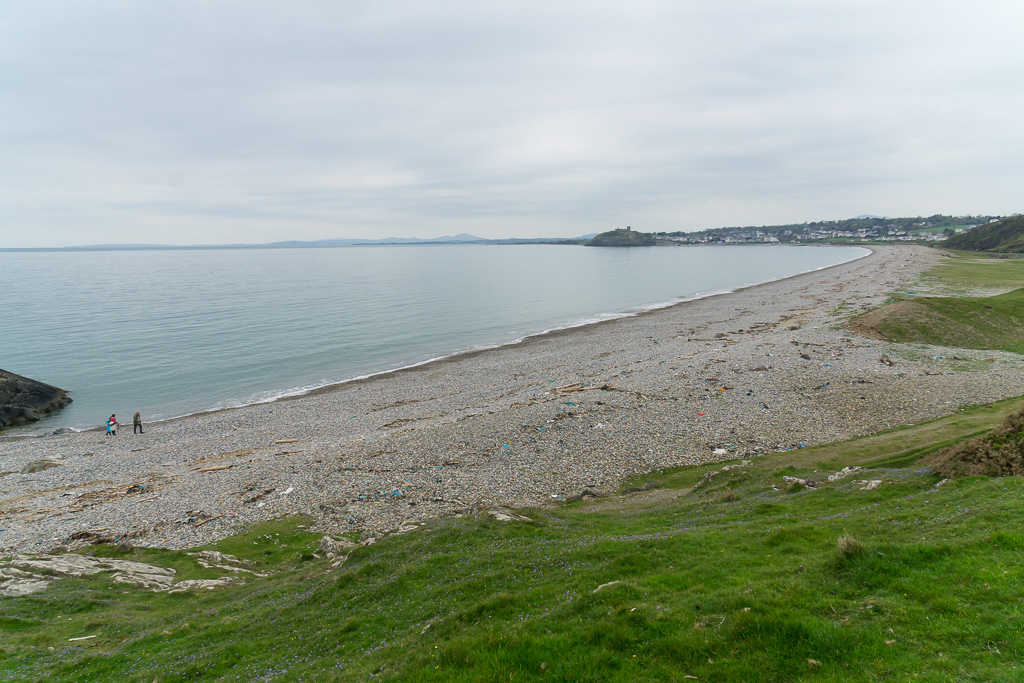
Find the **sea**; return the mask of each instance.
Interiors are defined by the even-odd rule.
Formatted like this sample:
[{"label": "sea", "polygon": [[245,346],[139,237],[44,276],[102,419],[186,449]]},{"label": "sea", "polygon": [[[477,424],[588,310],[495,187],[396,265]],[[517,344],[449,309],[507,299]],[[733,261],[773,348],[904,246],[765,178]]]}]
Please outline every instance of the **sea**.
[{"label": "sea", "polygon": [[0,252],[0,368],[69,390],[74,402],[53,416],[5,434],[47,433],[62,427],[81,429],[99,427],[112,412],[129,425],[136,410],[148,422],[222,408],[269,401],[467,351],[515,343],[531,335],[621,317],[849,261],[868,254],[864,248],[770,245],[685,246],[674,248],[592,248],[570,245],[418,245],[323,248],[69,251]]}]

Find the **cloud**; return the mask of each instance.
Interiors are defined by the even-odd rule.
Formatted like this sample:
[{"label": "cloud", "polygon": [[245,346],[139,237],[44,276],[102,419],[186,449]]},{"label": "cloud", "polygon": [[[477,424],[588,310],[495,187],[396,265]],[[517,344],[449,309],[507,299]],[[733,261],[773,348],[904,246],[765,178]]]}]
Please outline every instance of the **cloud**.
[{"label": "cloud", "polygon": [[315,2],[25,3],[10,10],[0,30],[0,84],[7,96],[0,120],[0,247],[126,241],[181,243],[401,235],[429,237],[461,230],[485,236],[573,235],[628,224],[644,229],[694,229],[721,225],[835,218],[864,213],[1017,212],[1024,136],[1015,118],[1023,103],[1024,57],[1016,46],[1024,8],[1015,2],[871,2],[842,4],[786,0],[769,4],[751,1],[714,3],[672,2],[608,3]]}]

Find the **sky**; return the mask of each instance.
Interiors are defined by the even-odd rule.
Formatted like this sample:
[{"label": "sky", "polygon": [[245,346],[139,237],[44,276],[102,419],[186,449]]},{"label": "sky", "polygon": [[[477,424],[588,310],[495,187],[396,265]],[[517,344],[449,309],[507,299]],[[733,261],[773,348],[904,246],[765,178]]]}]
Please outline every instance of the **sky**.
[{"label": "sky", "polygon": [[1024,3],[1019,0],[801,0],[461,1],[381,0],[199,1],[10,0],[0,17],[0,247],[48,247],[113,243],[202,244],[338,238],[431,237],[464,233],[485,237],[571,237],[630,225],[638,231],[667,231],[840,219],[857,215],[1010,214],[1024,211],[1024,42]]}]

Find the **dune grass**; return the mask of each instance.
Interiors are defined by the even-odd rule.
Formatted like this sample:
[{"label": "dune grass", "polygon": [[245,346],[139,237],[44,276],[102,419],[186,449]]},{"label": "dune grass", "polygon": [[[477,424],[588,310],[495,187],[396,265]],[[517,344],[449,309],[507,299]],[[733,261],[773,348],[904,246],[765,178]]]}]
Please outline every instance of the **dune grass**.
[{"label": "dune grass", "polygon": [[[426,529],[358,548],[339,569],[312,554],[319,540],[303,519],[275,520],[217,544],[217,549],[251,560],[275,575],[209,593],[165,595],[127,588],[104,578],[58,581],[41,595],[0,599],[0,680],[165,682],[222,680],[555,681],[748,681],[1021,681],[1024,638],[1021,631],[1024,483],[1018,478],[969,478],[945,482],[918,462],[936,449],[997,426],[1005,415],[1024,406],[1023,398],[966,410],[947,418],[842,443],[764,456],[724,472],[721,464],[657,473],[664,488],[609,500],[524,511],[534,522],[503,523],[482,515],[439,521]],[[185,552],[148,549],[124,554],[104,545],[95,550],[201,574]],[[847,465],[865,468],[835,483],[824,479]],[[645,496],[661,496],[657,505],[636,505]],[[867,479],[884,482],[877,490],[862,490]],[[808,480],[808,485],[789,486],[783,476]]]}]

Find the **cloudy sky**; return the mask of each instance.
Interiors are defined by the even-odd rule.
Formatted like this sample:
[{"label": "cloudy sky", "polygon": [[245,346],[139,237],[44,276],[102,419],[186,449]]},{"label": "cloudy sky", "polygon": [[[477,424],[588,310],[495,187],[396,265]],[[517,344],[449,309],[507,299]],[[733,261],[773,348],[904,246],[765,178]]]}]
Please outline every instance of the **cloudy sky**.
[{"label": "cloudy sky", "polygon": [[436,236],[466,232],[485,237],[573,236],[629,225],[641,230],[678,230],[843,218],[855,215],[1006,214],[1024,211],[1024,42],[1024,4],[1018,0],[812,0],[450,1],[383,0],[201,1],[11,0],[0,17],[0,248],[136,242],[173,244],[247,242],[340,237]]}]

